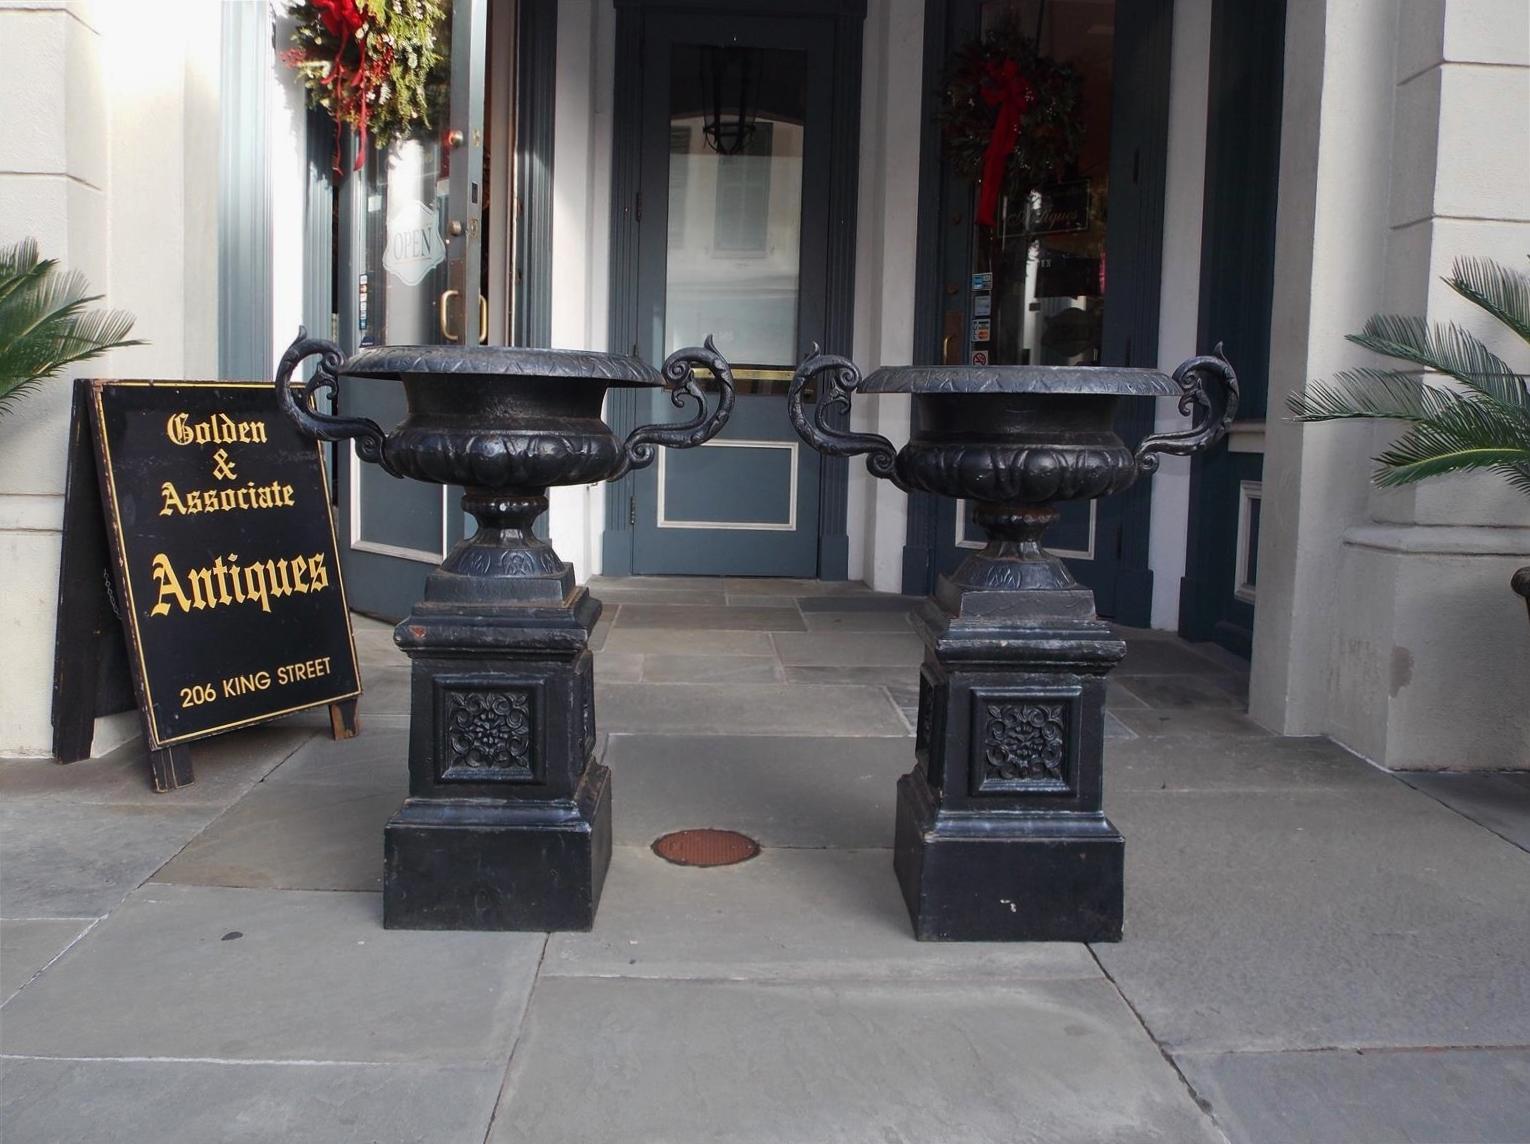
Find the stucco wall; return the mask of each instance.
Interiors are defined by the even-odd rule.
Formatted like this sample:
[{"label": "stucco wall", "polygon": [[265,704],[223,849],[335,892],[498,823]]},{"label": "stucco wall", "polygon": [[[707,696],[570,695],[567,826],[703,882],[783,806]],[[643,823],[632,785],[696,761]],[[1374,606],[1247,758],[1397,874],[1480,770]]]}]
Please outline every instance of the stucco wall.
[{"label": "stucco wall", "polygon": [[[5,127],[0,133],[0,246],[35,236],[44,254],[84,273],[105,304],[129,309],[139,317],[134,334],[150,341],[71,371],[79,375],[173,377],[203,374],[215,367],[216,244],[215,224],[218,7],[191,0],[146,0],[133,4],[0,0],[0,44],[5,45],[0,91]],[[0,581],[7,585],[0,640],[7,651],[6,686],[0,699],[0,754],[48,754],[51,742],[51,685],[70,384],[60,378],[0,421]],[[97,723],[96,749],[104,750],[136,733],[136,718],[130,714]]]},{"label": "stucco wall", "polygon": [[[1342,339],[1372,312],[1390,310],[1491,327],[1437,280],[1457,255],[1486,254],[1521,268],[1530,249],[1530,195],[1525,192],[1524,161],[1530,146],[1530,10],[1518,0],[1290,0],[1270,407],[1277,411],[1292,388],[1369,358]],[[1453,478],[1385,494],[1369,487],[1370,459],[1394,430],[1366,425],[1303,426],[1273,421],[1269,430],[1251,707],[1254,718],[1287,733],[1328,733],[1373,760],[1401,768],[1492,768],[1530,765],[1530,640],[1521,600],[1507,589],[1513,569],[1530,561],[1530,506],[1490,474]],[[1497,338],[1499,348],[1524,360],[1524,349]]]}]

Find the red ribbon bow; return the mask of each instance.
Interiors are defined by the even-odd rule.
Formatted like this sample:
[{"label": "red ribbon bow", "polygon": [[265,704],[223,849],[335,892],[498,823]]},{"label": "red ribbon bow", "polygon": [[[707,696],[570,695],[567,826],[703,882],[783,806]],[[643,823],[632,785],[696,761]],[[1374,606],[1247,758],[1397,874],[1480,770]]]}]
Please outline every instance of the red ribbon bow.
[{"label": "red ribbon bow", "polygon": [[1013,59],[1005,59],[1002,64],[989,63],[987,77],[981,87],[982,99],[990,106],[997,107],[997,114],[984,155],[976,220],[979,225],[992,227],[996,224],[1000,195],[1003,187],[1006,164],[1017,144],[1023,116],[1035,98],[1033,87],[1020,73],[1018,65]]}]

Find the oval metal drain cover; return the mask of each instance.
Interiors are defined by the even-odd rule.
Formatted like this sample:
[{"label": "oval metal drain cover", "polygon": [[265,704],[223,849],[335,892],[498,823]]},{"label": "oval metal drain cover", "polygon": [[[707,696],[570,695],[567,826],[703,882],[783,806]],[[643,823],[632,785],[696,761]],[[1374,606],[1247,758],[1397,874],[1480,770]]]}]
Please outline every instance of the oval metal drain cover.
[{"label": "oval metal drain cover", "polygon": [[719,829],[703,828],[677,831],[662,836],[653,843],[652,849],[660,857],[674,864],[699,867],[711,867],[735,864],[751,859],[759,854],[760,846],[756,841],[738,832]]}]

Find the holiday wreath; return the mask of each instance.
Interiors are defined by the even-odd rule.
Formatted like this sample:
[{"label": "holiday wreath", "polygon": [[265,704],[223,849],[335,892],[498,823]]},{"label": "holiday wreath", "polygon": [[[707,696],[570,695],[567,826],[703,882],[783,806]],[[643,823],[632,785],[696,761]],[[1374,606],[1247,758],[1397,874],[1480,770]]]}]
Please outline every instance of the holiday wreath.
[{"label": "holiday wreath", "polygon": [[362,168],[369,137],[380,147],[429,126],[445,107],[449,85],[449,30],[445,0],[300,0],[289,8],[296,25],[291,36],[294,46],[282,54],[283,61],[296,70],[306,88],[309,105],[327,111],[337,125],[335,168],[338,174],[340,130],[346,125],[357,130],[361,141],[355,167]]},{"label": "holiday wreath", "polygon": [[943,129],[947,156],[959,174],[979,184],[977,224],[990,227],[996,224],[1001,194],[1016,202],[1047,181],[1061,176],[1076,159],[1084,131],[1081,113],[1082,76],[1073,67],[1038,54],[1035,43],[1021,32],[1017,22],[1009,21],[960,47],[953,56],[947,72],[939,116]]}]

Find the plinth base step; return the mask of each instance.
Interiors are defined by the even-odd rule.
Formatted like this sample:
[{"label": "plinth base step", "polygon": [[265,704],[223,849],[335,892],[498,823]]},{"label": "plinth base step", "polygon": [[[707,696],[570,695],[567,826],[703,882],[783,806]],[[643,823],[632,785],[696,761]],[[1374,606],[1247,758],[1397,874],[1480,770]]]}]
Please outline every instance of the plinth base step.
[{"label": "plinth base step", "polygon": [[933,941],[1119,941],[1122,933],[1124,840],[1103,816],[1086,824],[1032,822],[1019,827],[1012,821],[944,818],[913,785],[921,780],[907,775],[899,782],[894,850],[895,869],[918,939]]},{"label": "plinth base step", "polygon": [[592,926],[611,856],[611,807],[609,769],[592,761],[575,803],[478,804],[410,798],[385,827],[384,927],[391,929],[495,931],[588,931]]}]

